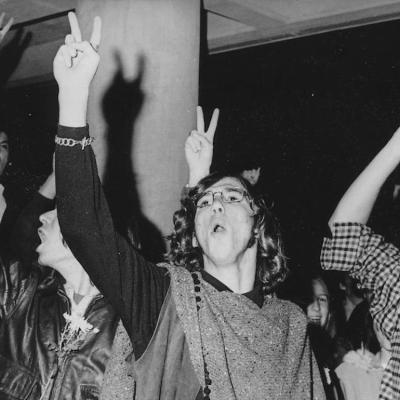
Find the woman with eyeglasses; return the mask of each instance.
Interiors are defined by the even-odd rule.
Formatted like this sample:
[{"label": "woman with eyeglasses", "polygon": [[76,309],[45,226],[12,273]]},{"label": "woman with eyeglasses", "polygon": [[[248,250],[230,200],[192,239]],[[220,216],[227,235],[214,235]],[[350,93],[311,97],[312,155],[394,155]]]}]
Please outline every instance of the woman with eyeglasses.
[{"label": "woman with eyeglasses", "polygon": [[97,173],[96,161],[90,143],[86,121],[86,104],[90,84],[100,59],[96,51],[100,42],[100,21],[96,20],[90,43],[82,41],[76,16],[70,13],[71,34],[54,59],[54,74],[59,86],[60,116],[56,150],[56,176],[60,225],[64,236],[96,285],[110,300],[121,317],[131,338],[135,355],[136,399],[261,399],[324,399],[323,389],[306,333],[307,319],[299,308],[290,302],[277,299],[271,294],[287,273],[276,221],[261,199],[254,198],[249,184],[238,176],[222,174],[208,175],[212,157],[212,143],[218,116],[215,111],[209,128],[205,131],[202,111],[198,109],[197,130],[192,132],[186,142],[185,151],[190,170],[189,189],[174,217],[174,232],[170,235],[171,247],[166,263],[156,265],[147,261],[115,231]]}]

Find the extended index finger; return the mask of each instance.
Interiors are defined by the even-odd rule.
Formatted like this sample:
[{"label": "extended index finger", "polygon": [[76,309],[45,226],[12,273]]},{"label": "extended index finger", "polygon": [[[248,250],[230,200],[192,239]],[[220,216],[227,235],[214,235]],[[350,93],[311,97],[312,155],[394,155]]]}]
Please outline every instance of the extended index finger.
[{"label": "extended index finger", "polygon": [[219,115],[219,109],[217,108],[215,109],[214,109],[210,123],[210,124],[206,133],[209,140],[212,142],[214,137],[215,132],[217,127]]},{"label": "extended index finger", "polygon": [[198,106],[197,107],[197,131],[201,133],[204,133],[204,117],[202,109],[202,107]]},{"label": "extended index finger", "polygon": [[14,20],[14,19],[12,16],[8,21],[6,25],[2,28],[2,33],[5,34],[9,31],[13,24]]},{"label": "extended index finger", "polygon": [[96,49],[99,47],[101,40],[101,18],[98,16],[97,15],[94,19],[92,32],[90,40],[91,45]]},{"label": "extended index finger", "polygon": [[3,11],[0,16],[0,25],[1,29],[0,33],[2,38],[5,36],[10,29],[13,24],[14,20],[15,19],[11,17],[6,24],[6,25],[3,26],[4,16],[5,18],[5,14]]},{"label": "extended index finger", "polygon": [[69,24],[70,22],[71,33],[77,43],[82,41],[82,39],[81,33],[78,21],[75,13],[71,12],[69,12],[68,14]]}]

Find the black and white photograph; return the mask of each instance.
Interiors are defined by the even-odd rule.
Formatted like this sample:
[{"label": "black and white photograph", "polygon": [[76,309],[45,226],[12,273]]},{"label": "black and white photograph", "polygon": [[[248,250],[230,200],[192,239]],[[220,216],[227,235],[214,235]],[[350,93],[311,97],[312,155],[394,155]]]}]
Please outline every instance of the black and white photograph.
[{"label": "black and white photograph", "polygon": [[400,0],[0,0],[0,400],[400,400]]}]

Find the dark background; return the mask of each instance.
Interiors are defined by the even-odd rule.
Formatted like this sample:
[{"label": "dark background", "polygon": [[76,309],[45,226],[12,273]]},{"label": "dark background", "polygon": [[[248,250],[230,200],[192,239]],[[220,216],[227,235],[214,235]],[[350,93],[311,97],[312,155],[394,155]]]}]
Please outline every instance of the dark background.
[{"label": "dark background", "polygon": [[[220,122],[215,141],[214,169],[244,169],[260,165],[262,169],[258,190],[273,199],[275,211],[281,222],[286,250],[292,269],[310,269],[318,267],[319,249],[328,218],[346,188],[400,124],[400,21],[387,23],[286,41],[228,53],[202,57],[200,83],[200,101],[209,117],[214,107],[221,108]],[[12,165],[8,172],[8,179],[15,180],[29,192],[35,190],[50,170],[53,142],[57,121],[57,89],[54,81],[43,84],[3,90],[1,102],[1,114],[12,137]],[[396,181],[397,171],[385,186],[372,220],[373,226],[396,242],[397,205],[392,199],[393,186]]]}]

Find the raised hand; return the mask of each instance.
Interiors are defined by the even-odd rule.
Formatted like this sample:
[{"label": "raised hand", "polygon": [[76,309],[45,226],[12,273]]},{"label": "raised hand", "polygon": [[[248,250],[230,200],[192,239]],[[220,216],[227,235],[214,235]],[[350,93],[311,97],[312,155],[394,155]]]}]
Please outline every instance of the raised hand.
[{"label": "raised hand", "polygon": [[255,168],[247,170],[243,170],[241,176],[245,179],[253,186],[258,182],[260,176],[261,168],[262,167],[257,167],[259,168]]},{"label": "raised hand", "polygon": [[14,19],[11,17],[6,24],[6,25],[3,26],[4,18],[5,18],[5,14],[3,11],[0,15],[0,26],[2,26],[1,30],[0,31],[0,44],[4,38],[11,27],[13,25]]},{"label": "raised hand", "polygon": [[68,17],[71,29],[71,34],[67,35],[65,39],[65,44],[61,46],[56,55],[53,64],[53,72],[60,89],[68,90],[70,89],[74,91],[76,95],[87,92],[98,66],[100,57],[98,51],[101,39],[101,18],[95,17],[90,41],[82,41],[82,37],[78,21],[76,15],[70,11]]},{"label": "raised hand", "polygon": [[213,151],[213,141],[218,121],[219,114],[219,110],[215,109],[212,116],[209,127],[205,130],[204,118],[202,109],[199,105],[197,108],[197,129],[192,131],[185,142],[185,154],[189,169],[189,186],[194,186],[204,177],[208,175],[212,161]]}]

